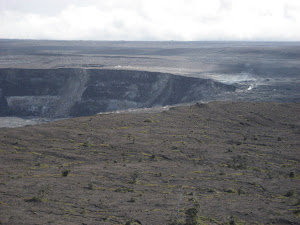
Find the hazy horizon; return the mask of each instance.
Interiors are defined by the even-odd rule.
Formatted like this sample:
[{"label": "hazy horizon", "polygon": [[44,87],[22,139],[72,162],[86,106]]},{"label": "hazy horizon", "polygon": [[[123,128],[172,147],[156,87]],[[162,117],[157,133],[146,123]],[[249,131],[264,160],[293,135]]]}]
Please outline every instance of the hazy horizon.
[{"label": "hazy horizon", "polygon": [[86,39],[87,40],[79,39],[47,39],[27,38],[0,38],[0,40],[4,40],[31,41],[51,41],[64,42],[62,41],[69,42],[172,42],[184,42],[210,42],[227,43],[232,42],[243,43],[300,43],[300,40],[294,40],[296,41],[288,40],[238,40],[195,40],[191,41],[183,40],[121,40],[115,39],[117,40],[106,40]]}]

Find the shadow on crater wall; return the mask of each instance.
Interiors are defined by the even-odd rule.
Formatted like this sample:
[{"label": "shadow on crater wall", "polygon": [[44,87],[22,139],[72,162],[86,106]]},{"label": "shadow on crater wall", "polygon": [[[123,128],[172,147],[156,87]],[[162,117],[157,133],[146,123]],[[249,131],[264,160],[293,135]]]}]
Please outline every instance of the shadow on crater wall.
[{"label": "shadow on crater wall", "polygon": [[0,87],[1,93],[0,97],[1,111],[2,115],[13,116],[37,116],[55,118],[60,118],[72,116],[85,116],[103,112],[133,108],[140,108],[169,105],[214,99],[214,96],[222,93],[235,91],[235,86],[213,81],[214,80],[179,76],[171,74],[152,72],[139,71],[117,70],[91,69],[67,68],[69,69],[0,69]]}]

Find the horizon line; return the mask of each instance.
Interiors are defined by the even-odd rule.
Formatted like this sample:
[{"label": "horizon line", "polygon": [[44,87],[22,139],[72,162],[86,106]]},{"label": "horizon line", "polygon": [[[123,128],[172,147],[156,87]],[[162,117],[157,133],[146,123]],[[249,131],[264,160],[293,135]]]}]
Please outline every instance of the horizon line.
[{"label": "horizon line", "polygon": [[300,40],[253,40],[206,40],[121,40],[123,39],[117,40],[101,40],[93,39],[88,40],[78,39],[44,39],[24,38],[1,38],[0,36],[0,40],[5,40],[28,41],[69,41],[88,42],[92,41],[97,42],[254,42],[272,42],[291,43],[300,42]]}]

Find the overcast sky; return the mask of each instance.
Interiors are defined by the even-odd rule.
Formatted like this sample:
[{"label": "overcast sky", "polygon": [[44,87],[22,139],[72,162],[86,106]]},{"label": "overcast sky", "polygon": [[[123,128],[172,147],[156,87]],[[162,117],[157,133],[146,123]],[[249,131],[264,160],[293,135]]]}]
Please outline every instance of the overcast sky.
[{"label": "overcast sky", "polygon": [[37,39],[82,40],[180,40],[185,41],[208,40],[247,40],[270,41],[300,41],[300,0],[0,0],[0,38]]}]

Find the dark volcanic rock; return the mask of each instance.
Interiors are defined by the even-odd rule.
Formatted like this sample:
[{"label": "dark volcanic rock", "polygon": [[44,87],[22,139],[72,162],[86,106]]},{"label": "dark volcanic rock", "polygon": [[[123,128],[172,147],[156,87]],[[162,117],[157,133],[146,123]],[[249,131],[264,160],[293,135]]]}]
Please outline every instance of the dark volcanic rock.
[{"label": "dark volcanic rock", "polygon": [[0,90],[0,116],[4,116],[8,115],[8,110],[9,110],[8,106],[7,101],[1,88]]},{"label": "dark volcanic rock", "polygon": [[132,108],[139,108],[170,105],[203,100],[211,100],[218,94],[230,91],[235,91],[235,87],[210,80],[153,72],[120,70],[82,69],[75,69],[70,68],[66,69],[0,69],[0,87],[5,91],[7,98],[8,106],[12,115],[25,116],[42,116],[59,118],[60,117],[90,115],[101,112]]},{"label": "dark volcanic rock", "polygon": [[162,224],[188,224],[188,212],[192,212],[201,224],[299,224],[300,156],[299,152],[300,140],[300,103],[214,102],[210,103],[176,107],[159,113],[113,113],[68,119],[40,125],[17,128],[0,128],[0,224],[6,225],[51,224],[132,224],[137,221],[143,225]]}]

